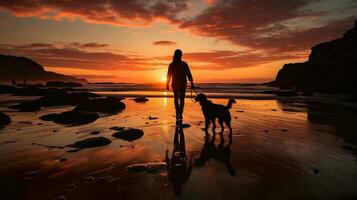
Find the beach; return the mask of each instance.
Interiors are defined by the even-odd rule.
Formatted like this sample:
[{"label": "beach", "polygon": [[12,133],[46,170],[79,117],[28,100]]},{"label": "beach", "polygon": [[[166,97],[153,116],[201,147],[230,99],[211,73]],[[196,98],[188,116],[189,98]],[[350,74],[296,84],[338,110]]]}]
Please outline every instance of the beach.
[{"label": "beach", "polygon": [[[187,124],[179,134],[175,126],[175,112],[170,91],[161,95],[160,91],[151,96],[143,92],[141,96],[150,96],[146,103],[137,103],[131,99],[138,94],[134,91],[130,94],[120,94],[127,97],[122,101],[126,107],[124,111],[113,114],[100,114],[100,118],[91,123],[80,125],[64,125],[38,119],[43,115],[71,110],[73,106],[47,107],[35,112],[19,112],[7,107],[16,103],[37,98],[8,95],[1,95],[0,111],[10,115],[12,123],[0,129],[0,183],[3,199],[178,199],[356,199],[357,169],[356,141],[355,137],[357,116],[356,108],[316,101],[316,98],[277,98],[270,96],[246,95],[252,98],[241,98],[245,95],[235,95],[237,102],[231,110],[233,131],[230,139],[227,128],[221,135],[218,123],[215,133],[210,129],[207,135],[203,130],[204,120],[201,107],[186,97],[183,123]],[[70,144],[92,137],[105,137],[112,142],[102,146],[71,151]],[[143,131],[144,135],[131,141],[113,137],[115,126],[135,128]],[[172,159],[178,147],[181,152],[181,156],[186,164],[178,171],[169,166],[167,159]],[[210,99],[215,103],[227,105],[229,93]],[[119,95],[112,92],[96,90],[97,94],[110,96]]]}]

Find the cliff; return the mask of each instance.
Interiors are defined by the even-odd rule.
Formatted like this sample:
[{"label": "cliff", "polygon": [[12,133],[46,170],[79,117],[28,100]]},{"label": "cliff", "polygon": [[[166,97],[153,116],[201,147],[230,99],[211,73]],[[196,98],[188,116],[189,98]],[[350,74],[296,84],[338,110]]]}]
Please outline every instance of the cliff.
[{"label": "cliff", "polygon": [[19,57],[7,55],[0,55],[0,82],[4,82],[9,83],[12,79],[22,83],[25,78],[27,82],[39,82],[56,81],[75,82],[79,82],[84,83],[87,81],[84,79],[79,79],[75,77],[61,74],[48,71],[45,71],[43,67],[34,61],[30,59],[23,57]]},{"label": "cliff", "polygon": [[335,40],[319,44],[313,47],[311,53],[307,62],[286,64],[283,67],[278,73],[275,80],[272,84],[281,88],[295,88],[301,91],[333,92],[342,93],[348,93],[357,92],[357,20],[354,27],[346,32],[343,37]]}]

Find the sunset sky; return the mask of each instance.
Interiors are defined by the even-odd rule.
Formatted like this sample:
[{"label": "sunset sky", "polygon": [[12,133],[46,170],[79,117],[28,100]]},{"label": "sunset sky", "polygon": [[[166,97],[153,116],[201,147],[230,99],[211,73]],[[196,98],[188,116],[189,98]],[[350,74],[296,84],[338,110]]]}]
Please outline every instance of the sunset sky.
[{"label": "sunset sky", "polygon": [[357,0],[190,0],[42,0],[0,0],[0,53],[5,54],[25,56],[35,60],[48,70],[85,78],[90,81],[139,82],[159,82],[163,80],[175,49],[180,48],[184,53],[183,58],[190,65],[195,82],[260,82],[273,80],[277,72],[284,63],[303,61],[307,60],[310,49],[315,44],[342,36],[345,31],[353,27],[354,22],[357,18]]}]

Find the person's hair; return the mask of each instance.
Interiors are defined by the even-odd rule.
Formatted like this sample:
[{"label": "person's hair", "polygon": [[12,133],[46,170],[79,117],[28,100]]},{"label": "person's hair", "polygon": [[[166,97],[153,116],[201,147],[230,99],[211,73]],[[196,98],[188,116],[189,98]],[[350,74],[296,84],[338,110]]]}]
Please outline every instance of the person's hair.
[{"label": "person's hair", "polygon": [[180,62],[181,60],[182,55],[182,51],[180,49],[176,49],[173,56],[173,62]]}]

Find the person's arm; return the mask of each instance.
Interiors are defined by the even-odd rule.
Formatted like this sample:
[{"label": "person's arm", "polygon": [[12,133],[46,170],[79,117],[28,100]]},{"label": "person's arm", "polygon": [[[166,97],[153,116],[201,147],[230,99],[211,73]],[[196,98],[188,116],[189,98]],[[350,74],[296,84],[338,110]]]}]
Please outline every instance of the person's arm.
[{"label": "person's arm", "polygon": [[170,64],[168,69],[166,81],[166,90],[169,90],[169,86],[171,79],[172,73],[172,69],[171,64]]},{"label": "person's arm", "polygon": [[191,87],[194,88],[193,78],[189,67],[187,63],[186,64],[186,75],[188,79],[191,83]]}]

